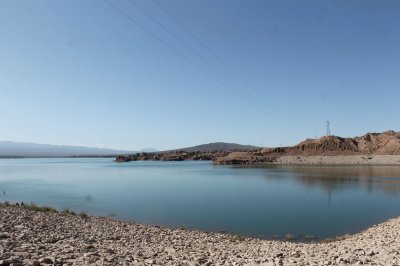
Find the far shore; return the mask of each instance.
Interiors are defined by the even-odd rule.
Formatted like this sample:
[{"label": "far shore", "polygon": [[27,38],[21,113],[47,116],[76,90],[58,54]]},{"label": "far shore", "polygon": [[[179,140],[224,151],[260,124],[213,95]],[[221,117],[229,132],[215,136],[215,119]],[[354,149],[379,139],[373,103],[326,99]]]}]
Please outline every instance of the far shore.
[{"label": "far shore", "polygon": [[360,264],[397,265],[400,261],[400,217],[392,219],[354,235],[341,238],[336,241],[320,243],[297,243],[286,241],[264,240],[217,233],[211,233],[182,229],[168,228],[114,220],[100,217],[67,213],[57,213],[50,208],[44,210],[0,205],[0,265],[142,265],[305,265],[327,265]]},{"label": "far shore", "polygon": [[[232,159],[226,158],[226,160],[214,161],[214,164],[243,165],[251,166],[272,165],[400,165],[400,155],[337,155],[321,156],[317,155],[301,156],[292,155],[288,156],[279,156],[268,162],[253,162],[248,158],[239,156]],[[121,156],[109,155],[111,156],[78,156],[56,157],[33,157],[11,156],[0,156],[0,159],[60,159],[67,158],[71,159],[76,158],[76,159],[85,158],[112,158],[125,157]],[[174,158],[170,159],[161,160],[151,159],[146,159],[146,161],[193,161],[200,160],[198,159],[187,158],[179,159]],[[207,158],[201,158],[201,161],[212,161],[211,157]],[[127,162],[131,160],[115,160],[118,162]],[[140,159],[137,161],[145,161]]]}]

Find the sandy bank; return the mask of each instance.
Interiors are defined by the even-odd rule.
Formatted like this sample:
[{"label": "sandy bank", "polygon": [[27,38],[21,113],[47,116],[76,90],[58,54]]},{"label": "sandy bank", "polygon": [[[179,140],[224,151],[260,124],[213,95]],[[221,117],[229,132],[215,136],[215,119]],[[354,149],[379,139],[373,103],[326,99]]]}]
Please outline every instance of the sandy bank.
[{"label": "sandy bank", "polygon": [[398,265],[400,258],[400,218],[393,219],[344,240],[328,243],[307,244],[253,239],[221,234],[166,228],[112,220],[99,217],[89,217],[85,219],[77,216],[29,211],[20,207],[0,207],[0,265],[8,265],[12,262],[16,265],[46,265],[56,263],[55,265],[259,265],[328,265],[359,264]]},{"label": "sandy bank", "polygon": [[235,152],[223,157],[217,158],[212,162],[215,164],[227,165],[238,164],[246,165],[279,164],[285,164],[289,165],[294,164],[299,165],[303,164],[312,165],[384,165],[400,165],[400,155],[324,155],[310,155],[306,156],[296,155],[268,156],[248,154],[247,152]]}]

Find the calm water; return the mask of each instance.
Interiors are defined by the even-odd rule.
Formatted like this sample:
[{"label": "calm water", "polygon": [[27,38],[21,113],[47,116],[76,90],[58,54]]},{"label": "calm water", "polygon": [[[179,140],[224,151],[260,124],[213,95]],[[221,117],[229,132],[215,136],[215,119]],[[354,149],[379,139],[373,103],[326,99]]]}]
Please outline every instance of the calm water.
[{"label": "calm water", "polygon": [[208,162],[142,162],[116,163],[109,159],[0,159],[0,190],[6,191],[6,196],[0,200],[34,202],[39,205],[49,205],[59,209],[68,208],[73,210],[137,221],[145,223],[198,229],[206,231],[224,231],[266,238],[291,234],[300,239],[306,234],[321,238],[330,237],[358,231],[385,220],[400,215],[400,167],[386,166],[375,166],[321,167],[317,166],[254,168],[243,168],[223,166],[214,166]]}]

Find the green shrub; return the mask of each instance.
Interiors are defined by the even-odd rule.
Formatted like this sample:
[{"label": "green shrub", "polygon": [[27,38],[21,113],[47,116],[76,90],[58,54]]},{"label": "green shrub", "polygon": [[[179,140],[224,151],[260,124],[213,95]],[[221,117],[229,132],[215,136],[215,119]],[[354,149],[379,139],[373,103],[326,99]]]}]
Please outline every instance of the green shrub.
[{"label": "green shrub", "polygon": [[23,205],[23,208],[33,211],[42,212],[59,213],[58,212],[56,209],[46,206],[41,207],[36,205],[35,203],[30,203],[32,204]]},{"label": "green shrub", "polygon": [[88,217],[87,213],[83,212],[80,212],[79,216],[84,219],[87,219]]},{"label": "green shrub", "polygon": [[63,215],[76,215],[76,213],[75,212],[68,209],[64,209],[61,213]]}]

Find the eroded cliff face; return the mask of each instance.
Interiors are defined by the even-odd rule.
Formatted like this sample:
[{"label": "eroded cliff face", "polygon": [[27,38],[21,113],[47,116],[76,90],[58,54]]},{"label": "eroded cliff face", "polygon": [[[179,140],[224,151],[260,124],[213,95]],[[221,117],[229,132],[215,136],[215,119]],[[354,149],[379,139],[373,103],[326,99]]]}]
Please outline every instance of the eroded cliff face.
[{"label": "eroded cliff face", "polygon": [[292,147],[285,148],[282,154],[293,155],[300,155],[304,156],[311,155],[322,155],[357,154],[359,153],[358,144],[354,139],[350,138],[343,138],[335,136],[325,136],[318,139],[309,139],[302,142]]},{"label": "eroded cliff face", "polygon": [[385,155],[400,154],[400,132],[387,131],[382,133],[368,133],[364,136],[352,138],[343,138],[336,136],[325,136],[318,139],[310,139],[302,142],[292,147],[288,147],[284,149],[283,153],[289,155],[301,155],[305,156],[310,155],[354,155],[358,154],[369,155],[375,154],[380,155]]},{"label": "eroded cliff face", "polygon": [[307,139],[292,147],[274,148],[266,148],[257,151],[241,152],[235,152],[222,157],[218,157],[213,160],[215,164],[248,164],[268,162],[274,162],[278,157],[285,156],[324,156],[347,155],[400,155],[400,132],[391,131],[387,131],[382,133],[368,133],[363,136],[352,138],[344,138],[336,136],[325,136],[318,139]]},{"label": "eroded cliff face", "polygon": [[388,155],[395,155],[393,154],[400,155],[400,132],[391,131],[387,131],[382,133],[369,133],[363,136],[354,138],[356,142],[357,141],[359,149],[362,154],[367,154]]}]

